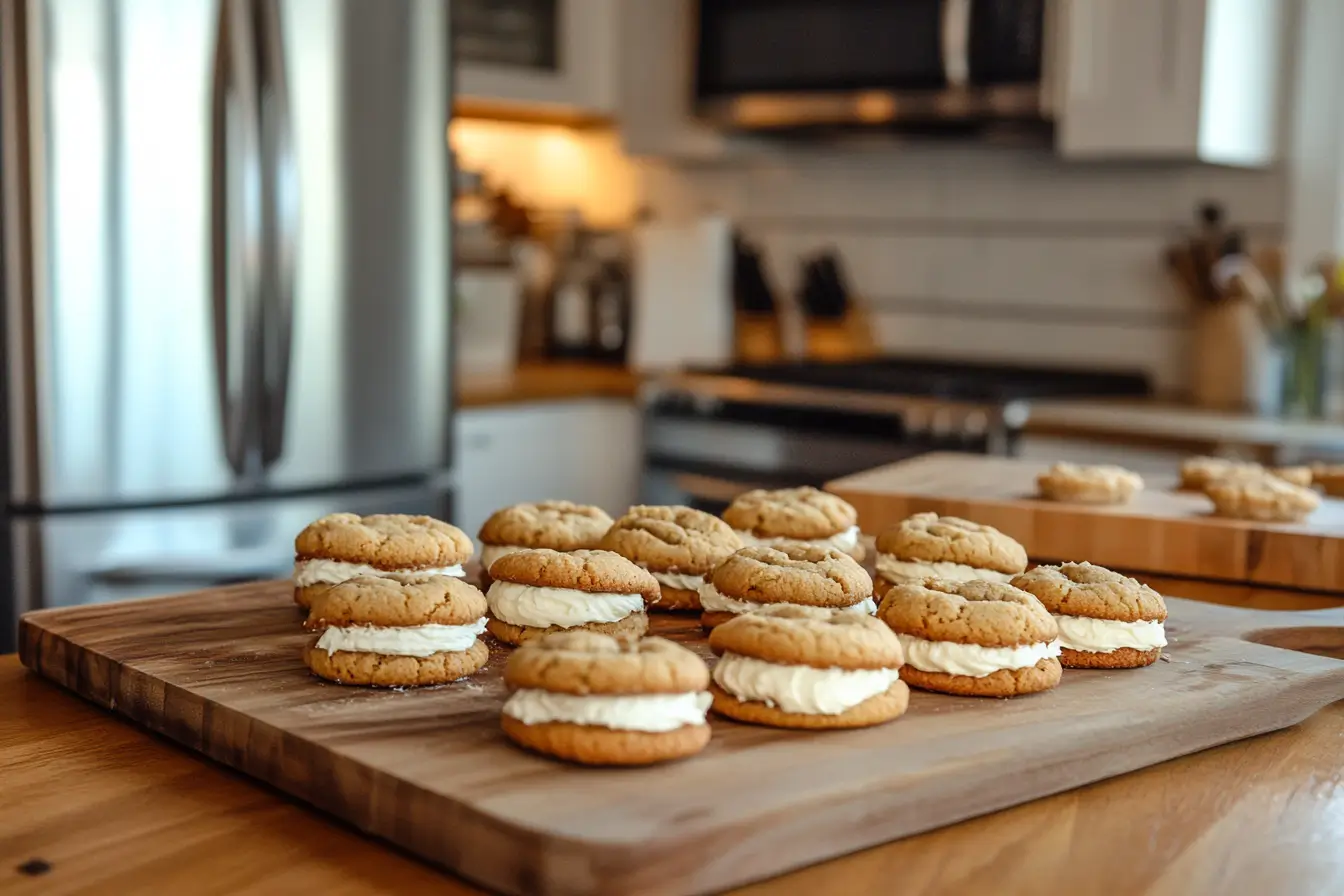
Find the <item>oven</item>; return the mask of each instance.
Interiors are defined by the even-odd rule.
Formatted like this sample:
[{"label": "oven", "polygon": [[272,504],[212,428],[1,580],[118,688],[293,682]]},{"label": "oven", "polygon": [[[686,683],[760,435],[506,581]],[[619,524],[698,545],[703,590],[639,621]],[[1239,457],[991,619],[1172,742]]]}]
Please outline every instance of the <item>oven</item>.
[{"label": "oven", "polygon": [[1139,396],[1151,394],[1149,379],[1140,373],[1063,371],[901,359],[857,363],[741,365],[716,370],[688,371],[652,380],[642,388],[645,461],[641,502],[685,505],[719,514],[737,494],[750,489],[813,485],[819,487],[836,478],[933,451],[955,451],[1012,457],[1028,417],[1032,397]]}]

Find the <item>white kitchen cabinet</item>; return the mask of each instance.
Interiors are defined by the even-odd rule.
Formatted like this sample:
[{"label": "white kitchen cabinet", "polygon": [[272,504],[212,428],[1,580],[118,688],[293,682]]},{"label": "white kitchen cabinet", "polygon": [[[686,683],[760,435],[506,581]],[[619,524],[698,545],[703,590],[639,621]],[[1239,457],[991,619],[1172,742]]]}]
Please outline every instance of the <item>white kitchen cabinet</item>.
[{"label": "white kitchen cabinet", "polygon": [[1051,91],[1059,152],[1067,158],[1193,160],[1239,166],[1258,166],[1272,164],[1278,152],[1278,116],[1285,39],[1294,5],[1280,0],[1055,0],[1052,23]]},{"label": "white kitchen cabinet", "polygon": [[621,0],[557,0],[555,38],[556,69],[548,70],[505,65],[462,62],[455,71],[455,96],[467,113],[505,114],[516,113],[519,117],[608,118],[615,114],[618,77],[616,52]]},{"label": "white kitchen cabinet", "polygon": [[497,509],[517,502],[559,499],[594,504],[617,516],[637,499],[642,461],[641,417],[634,403],[616,400],[592,399],[465,409],[458,413],[455,440],[459,477],[454,523],[474,536],[487,517]]}]

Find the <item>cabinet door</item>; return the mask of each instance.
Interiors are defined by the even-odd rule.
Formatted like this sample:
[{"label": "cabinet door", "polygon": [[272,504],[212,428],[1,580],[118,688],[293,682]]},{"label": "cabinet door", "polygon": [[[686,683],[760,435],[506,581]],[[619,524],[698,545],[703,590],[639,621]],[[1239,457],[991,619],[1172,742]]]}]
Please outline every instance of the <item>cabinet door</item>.
[{"label": "cabinet door", "polygon": [[[461,61],[456,74],[455,91],[458,102],[468,112],[521,111],[531,113],[553,111],[559,115],[611,117],[616,111],[616,45],[619,0],[461,0],[454,14],[455,41]],[[548,40],[551,45],[536,53],[520,50],[516,41]],[[544,38],[531,33],[510,37],[509,27],[520,28],[523,19],[533,22],[528,27],[545,32]]]},{"label": "cabinet door", "polygon": [[1067,157],[1197,157],[1198,149],[1207,0],[1057,0],[1051,38],[1057,64],[1054,107],[1058,121],[1058,150]]}]

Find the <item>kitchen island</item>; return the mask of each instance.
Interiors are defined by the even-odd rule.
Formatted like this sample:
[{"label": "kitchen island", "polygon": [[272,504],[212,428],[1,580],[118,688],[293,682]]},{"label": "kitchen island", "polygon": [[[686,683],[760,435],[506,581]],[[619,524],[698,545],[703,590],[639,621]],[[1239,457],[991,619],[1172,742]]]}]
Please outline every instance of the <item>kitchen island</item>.
[{"label": "kitchen island", "polygon": [[[1092,891],[1147,893],[1344,893],[1344,771],[1338,758],[1344,743],[1344,702],[1338,702],[1291,729],[1242,741],[819,865],[743,889],[745,893],[891,892],[896,881],[910,893]],[[482,892],[221,766],[175,746],[24,671],[13,656],[0,658],[0,763],[4,808],[0,813],[0,888],[9,893],[167,891],[229,893],[241,891],[414,892]],[[1149,578],[1164,593],[1264,609],[1310,609],[1339,602],[1330,596]],[[1344,654],[1344,634],[1324,649]]]}]

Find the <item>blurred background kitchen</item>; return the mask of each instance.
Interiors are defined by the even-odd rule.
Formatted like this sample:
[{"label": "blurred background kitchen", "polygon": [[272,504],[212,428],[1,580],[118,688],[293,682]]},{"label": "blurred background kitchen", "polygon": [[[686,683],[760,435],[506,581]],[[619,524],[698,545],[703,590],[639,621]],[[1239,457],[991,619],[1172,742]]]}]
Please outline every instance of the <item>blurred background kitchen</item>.
[{"label": "blurred background kitchen", "polygon": [[323,511],[407,510],[443,514],[472,533],[494,508],[546,496],[599,503],[614,513],[641,499],[717,508],[754,485],[812,483],[937,448],[1165,469],[1195,450],[1275,461],[1344,456],[1344,154],[1344,5],[1332,0],[217,0],[2,0],[4,267],[6,371],[5,649],[13,615],[23,610],[289,574],[292,532]]}]

